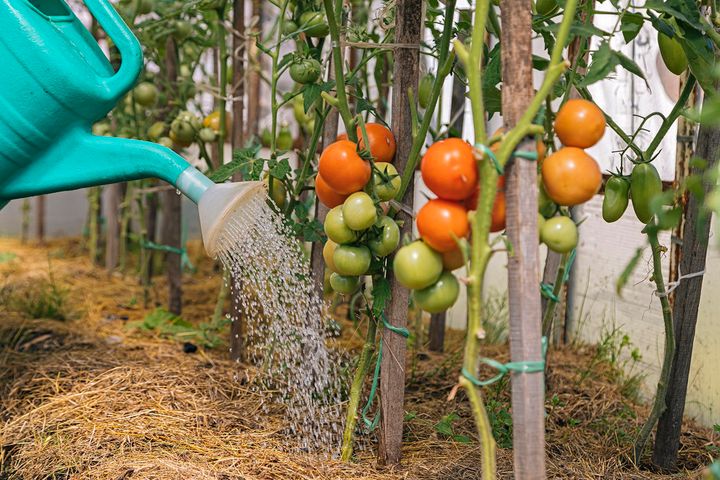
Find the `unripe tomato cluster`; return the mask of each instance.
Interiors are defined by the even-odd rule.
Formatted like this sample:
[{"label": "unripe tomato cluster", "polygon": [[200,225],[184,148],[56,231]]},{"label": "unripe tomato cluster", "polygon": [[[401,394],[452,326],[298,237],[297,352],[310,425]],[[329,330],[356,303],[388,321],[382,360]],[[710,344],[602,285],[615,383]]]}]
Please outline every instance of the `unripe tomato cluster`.
[{"label": "unripe tomato cluster", "polygon": [[567,100],[557,113],[554,125],[555,133],[564,146],[542,161],[542,182],[539,205],[541,214],[552,217],[546,220],[542,218],[539,225],[540,240],[546,244],[550,250],[560,253],[567,253],[577,246],[578,239],[577,227],[571,218],[562,215],[553,216],[557,210],[553,204],[570,207],[587,202],[598,192],[602,184],[602,174],[598,163],[583,150],[594,145],[603,137],[606,126],[604,114],[594,103],[581,99]]},{"label": "unripe tomato cluster", "polygon": [[[396,222],[386,215],[381,203],[393,199],[400,189],[400,179],[397,171],[391,163],[395,153],[395,140],[389,129],[382,125],[371,123],[365,127],[369,144],[368,149],[376,163],[364,159],[359,152],[366,149],[362,140],[357,144],[341,138],[326,147],[320,157],[318,172],[315,181],[315,189],[318,199],[330,209],[325,219],[324,230],[328,238],[323,249],[323,255],[327,268],[332,272],[328,281],[335,292],[349,295],[359,288],[361,276],[370,273],[373,260],[379,261],[395,251],[400,241],[400,229]],[[358,127],[358,136],[363,135]]]},{"label": "unripe tomato cluster", "polygon": [[646,224],[654,217],[652,206],[653,199],[662,193],[662,182],[658,170],[650,163],[638,163],[633,168],[630,176],[614,175],[606,182],[604,198],[602,208],[602,214],[605,221],[609,223],[616,221],[622,217],[628,206],[631,197],[634,212],[641,223]]}]

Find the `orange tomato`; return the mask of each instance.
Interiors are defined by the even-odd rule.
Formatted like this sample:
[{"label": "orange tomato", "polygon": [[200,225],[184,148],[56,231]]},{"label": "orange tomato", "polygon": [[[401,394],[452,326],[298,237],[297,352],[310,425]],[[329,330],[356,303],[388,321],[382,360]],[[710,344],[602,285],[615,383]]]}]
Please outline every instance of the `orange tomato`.
[{"label": "orange tomato", "polygon": [[498,191],[493,206],[490,231],[492,232],[496,232],[504,230],[506,225],[506,197],[504,191]]},{"label": "orange tomato", "polygon": [[458,138],[450,138],[436,142],[430,146],[422,159],[421,166],[422,178],[427,187],[441,198],[451,200],[464,200],[471,196],[476,188],[478,180],[477,167],[472,148],[468,143]]},{"label": "orange tomato", "polygon": [[603,136],[605,131],[606,123],[604,115],[600,109],[592,102],[582,99],[570,99],[561,107],[556,116],[554,125],[555,133],[563,144],[568,147],[587,148],[596,144]]},{"label": "orange tomato", "polygon": [[336,192],[330,188],[330,187],[320,174],[317,174],[315,181],[315,190],[318,198],[327,208],[333,208],[344,203],[344,202],[349,195],[343,195]]},{"label": "orange tomato", "polygon": [[465,266],[465,262],[462,251],[458,245],[454,250],[448,252],[442,253],[442,260],[443,266],[445,270],[452,271]]},{"label": "orange tomato", "polygon": [[457,248],[457,240],[469,236],[469,226],[466,209],[459,203],[441,199],[434,199],[427,202],[419,211],[416,219],[418,231],[423,240],[434,249],[441,253],[449,252]]},{"label": "orange tomato", "polygon": [[602,174],[597,162],[582,149],[574,147],[564,147],[548,157],[542,164],[542,174],[543,184],[548,195],[556,204],[567,206],[571,206],[583,203],[591,199],[598,191],[602,183]]},{"label": "orange tomato", "polygon": [[[220,111],[214,111],[206,117],[203,121],[203,127],[210,128],[217,133],[219,133],[220,127]],[[226,112],[226,136],[229,136],[232,129],[232,116],[230,112]]]},{"label": "orange tomato", "polygon": [[[394,136],[390,130],[382,124],[376,123],[366,123],[365,128],[370,145],[369,149],[376,163],[377,162],[392,162],[396,149],[396,142]],[[359,145],[361,149],[365,148],[361,130],[359,126],[357,129],[357,136],[359,141]]]},{"label": "orange tomato", "polygon": [[319,173],[327,185],[338,194],[347,195],[361,190],[371,177],[371,168],[369,162],[365,161],[358,155],[355,144],[345,139],[331,144],[322,152],[319,162]]}]

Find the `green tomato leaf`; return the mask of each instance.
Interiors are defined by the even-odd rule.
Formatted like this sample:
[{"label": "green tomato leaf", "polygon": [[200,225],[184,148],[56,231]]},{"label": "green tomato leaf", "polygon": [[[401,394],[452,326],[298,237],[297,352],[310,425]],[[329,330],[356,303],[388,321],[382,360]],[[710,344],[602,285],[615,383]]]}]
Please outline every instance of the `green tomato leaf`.
[{"label": "green tomato leaf", "polygon": [[621,30],[626,43],[630,43],[639,33],[642,27],[644,21],[643,16],[637,13],[627,12],[621,17]]},{"label": "green tomato leaf", "polygon": [[[251,175],[254,165],[258,161],[257,156],[260,150],[260,145],[256,144],[245,148],[237,149],[233,152],[233,158],[231,162],[227,163],[208,173],[208,177],[215,183],[221,183],[231,178],[234,174],[238,172],[242,173],[244,177],[250,180],[255,180],[259,179],[259,174],[256,178]],[[259,159],[262,166],[266,160]]]},{"label": "green tomato leaf", "polygon": [[282,158],[270,168],[270,175],[276,178],[281,180],[286,178],[288,174],[292,171],[292,169],[287,158]]},{"label": "green tomato leaf", "polygon": [[613,53],[617,59],[618,63],[624,68],[631,73],[635,75],[644,80],[648,89],[650,89],[650,86],[644,74],[637,64],[630,58],[626,56],[622,53],[618,51],[613,51]]},{"label": "green tomato leaf", "polygon": [[686,23],[698,30],[702,30],[702,25],[700,19],[700,10],[697,5],[693,0],[647,0],[643,7],[647,9],[666,14],[676,19]]},{"label": "green tomato leaf", "polygon": [[585,87],[603,79],[613,72],[619,61],[613,54],[608,42],[607,41],[602,43],[592,56],[592,60],[589,66],[587,73],[584,77],[578,78],[577,85],[580,87]]},{"label": "green tomato leaf", "polygon": [[642,247],[637,249],[635,253],[631,259],[628,263],[618,279],[616,283],[616,292],[620,297],[622,294],[622,290],[630,279],[630,277],[637,266],[642,257],[643,251],[644,250]]}]

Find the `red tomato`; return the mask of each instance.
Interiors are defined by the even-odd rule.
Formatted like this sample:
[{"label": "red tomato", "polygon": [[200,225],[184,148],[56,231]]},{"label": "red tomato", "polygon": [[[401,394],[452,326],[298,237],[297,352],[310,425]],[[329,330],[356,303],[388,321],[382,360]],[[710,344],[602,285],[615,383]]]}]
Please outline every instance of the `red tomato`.
[{"label": "red tomato", "polygon": [[[396,142],[394,136],[390,130],[382,124],[376,123],[366,123],[365,128],[370,146],[370,151],[373,157],[376,162],[392,162],[396,149]],[[358,126],[357,132],[360,148],[364,148],[364,144],[361,130]]]},{"label": "red tomato", "polygon": [[423,180],[430,190],[441,198],[449,200],[463,200],[468,198],[477,187],[478,177],[477,167],[472,148],[468,143],[458,138],[450,138],[435,143],[429,148],[423,157],[421,164],[421,171]]},{"label": "red tomato", "polygon": [[419,211],[416,219],[418,231],[425,242],[437,251],[442,253],[449,252],[457,248],[457,240],[467,237],[469,233],[469,226],[466,209],[459,203],[441,199],[434,199],[427,202]]},{"label": "red tomato", "polygon": [[315,190],[318,198],[327,208],[333,208],[339,205],[343,204],[348,195],[343,195],[336,192],[330,188],[320,174],[317,174],[315,181]]},{"label": "red tomato", "polygon": [[371,168],[369,162],[365,161],[358,155],[355,144],[344,139],[330,144],[322,153],[319,162],[319,173],[330,188],[341,195],[348,195],[363,189],[371,176]]}]

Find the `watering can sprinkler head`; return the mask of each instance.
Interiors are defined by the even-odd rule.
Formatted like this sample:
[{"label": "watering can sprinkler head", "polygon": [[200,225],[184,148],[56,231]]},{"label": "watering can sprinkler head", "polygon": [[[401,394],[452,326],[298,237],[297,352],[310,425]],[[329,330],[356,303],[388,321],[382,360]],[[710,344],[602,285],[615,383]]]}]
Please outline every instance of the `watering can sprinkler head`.
[{"label": "watering can sprinkler head", "polygon": [[212,258],[216,258],[219,252],[219,240],[229,220],[233,217],[235,212],[241,209],[254,199],[265,196],[265,185],[259,181],[252,181],[216,184],[211,181],[196,169],[190,167],[181,173],[176,184],[177,188],[198,204],[202,236],[206,252]]}]

